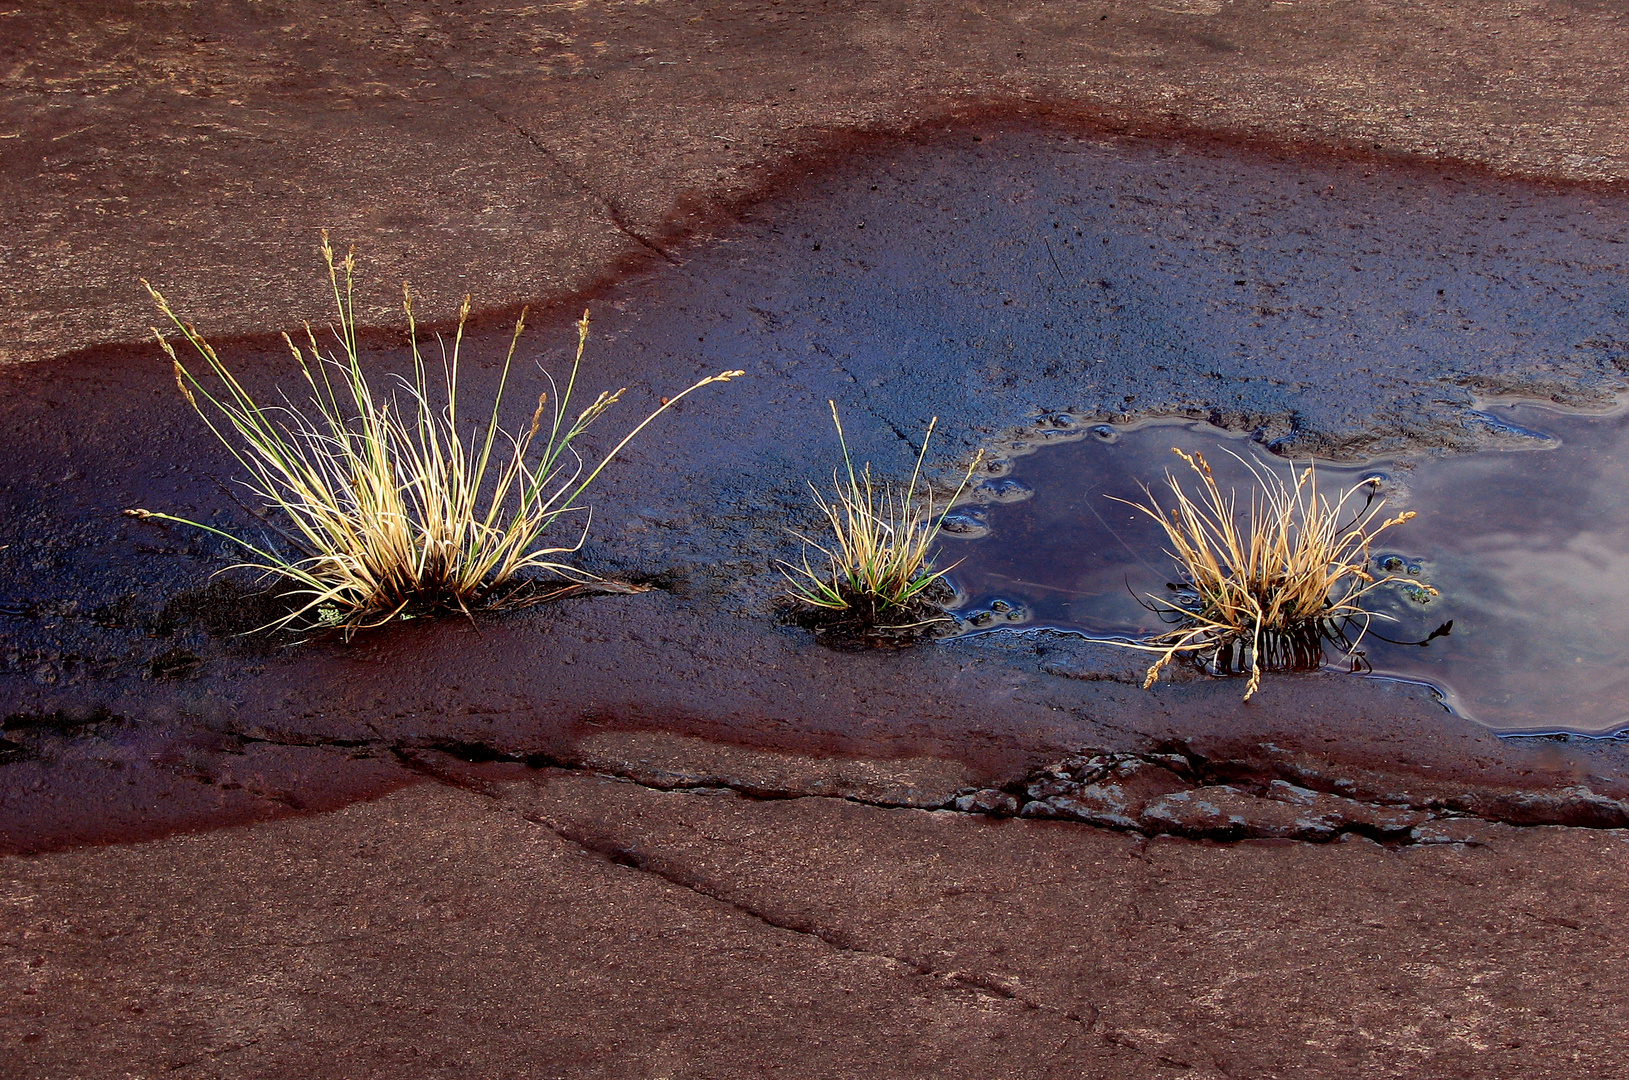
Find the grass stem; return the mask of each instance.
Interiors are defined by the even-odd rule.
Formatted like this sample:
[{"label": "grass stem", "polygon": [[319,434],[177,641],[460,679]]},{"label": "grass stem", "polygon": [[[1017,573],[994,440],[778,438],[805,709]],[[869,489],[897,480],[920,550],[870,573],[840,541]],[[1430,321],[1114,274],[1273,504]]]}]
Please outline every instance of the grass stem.
[{"label": "grass stem", "polygon": [[921,483],[922,469],[938,418],[930,421],[908,483],[902,488],[874,479],[869,461],[856,470],[835,402],[828,402],[845,467],[833,473],[834,494],[830,499],[811,483],[814,500],[829,528],[830,538],[825,544],[795,530],[792,534],[805,544],[799,564],[781,563],[794,602],[823,616],[819,621],[854,631],[909,632],[950,618],[926,597],[948,570],[933,570],[929,551],[947,511],[965,488],[983,455],[976,455],[944,509],[937,509],[932,490]]}]

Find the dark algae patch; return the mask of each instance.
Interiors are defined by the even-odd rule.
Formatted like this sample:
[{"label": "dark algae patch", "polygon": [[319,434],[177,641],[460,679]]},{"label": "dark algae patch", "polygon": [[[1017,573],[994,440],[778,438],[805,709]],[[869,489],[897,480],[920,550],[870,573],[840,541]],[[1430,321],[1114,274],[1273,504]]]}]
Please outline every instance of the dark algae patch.
[{"label": "dark algae patch", "polygon": [[[1500,732],[1606,734],[1629,725],[1629,420],[1622,415],[1590,416],[1518,405],[1486,408],[1489,422],[1517,434],[1527,449],[1316,466],[1321,489],[1332,498],[1349,488],[1371,486],[1390,512],[1414,509],[1418,516],[1381,537],[1369,569],[1376,578],[1394,577],[1366,598],[1372,621],[1348,620],[1342,628],[1355,653],[1326,642],[1325,660],[1360,673],[1429,683],[1454,711]],[[962,593],[964,626],[976,630],[998,625],[988,612],[1023,612],[1026,625],[1137,639],[1169,628],[1156,600],[1179,596],[1183,582],[1159,526],[1126,502],[1147,501],[1142,484],[1160,494],[1167,469],[1179,477],[1184,466],[1171,448],[1203,453],[1247,505],[1252,480],[1240,457],[1288,478],[1292,466],[1253,443],[1201,423],[1083,427],[1069,442],[1016,459],[1008,481],[1034,493],[1028,499],[980,507],[985,533],[972,541],[947,540],[941,558],[960,559],[953,576]]]}]

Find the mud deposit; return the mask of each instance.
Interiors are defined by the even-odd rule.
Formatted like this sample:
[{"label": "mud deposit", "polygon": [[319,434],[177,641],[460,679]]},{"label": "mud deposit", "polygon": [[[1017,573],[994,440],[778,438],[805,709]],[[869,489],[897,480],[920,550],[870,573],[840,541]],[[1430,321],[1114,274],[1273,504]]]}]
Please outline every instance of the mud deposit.
[{"label": "mud deposit", "polygon": [[[1494,407],[1488,419],[1531,444],[1531,450],[1377,461],[1361,466],[1318,466],[1320,488],[1329,499],[1372,480],[1387,515],[1411,508],[1420,516],[1381,537],[1369,568],[1376,578],[1399,577],[1372,595],[1366,606],[1378,616],[1369,627],[1348,624],[1357,652],[1327,646],[1329,663],[1367,674],[1430,683],[1456,713],[1503,732],[1608,734],[1629,724],[1629,570],[1629,427],[1622,416],[1581,416],[1530,407]],[[1202,424],[1156,423],[1119,428],[1100,424],[1075,428],[1068,444],[1018,459],[1011,474],[991,492],[1004,502],[954,513],[942,560],[959,560],[953,578],[966,595],[962,616],[973,630],[1018,624],[1132,638],[1165,629],[1156,611],[1178,573],[1159,525],[1126,503],[1150,503],[1142,485],[1169,506],[1168,472],[1192,491],[1197,477],[1170,451],[1200,452],[1245,506],[1253,483],[1244,461],[1294,482],[1292,466],[1247,441]],[[1452,632],[1425,640],[1450,620]]]},{"label": "mud deposit", "polygon": [[[232,460],[188,410],[156,349],[98,352],[4,374],[0,453],[0,715],[7,716],[0,779],[7,847],[23,849],[286,813],[412,780],[411,752],[435,747],[478,760],[584,763],[583,741],[613,730],[653,730],[765,750],[955,761],[972,790],[1016,785],[1036,767],[1084,752],[1195,754],[1214,777],[1264,793],[1274,779],[1384,801],[1526,821],[1619,821],[1627,786],[1614,747],[1506,743],[1441,709],[1425,690],[1319,675],[1272,680],[1247,709],[1231,683],[1197,679],[1144,694],[1125,655],[1063,636],[959,642],[884,655],[832,653],[780,622],[778,561],[798,551],[786,529],[815,523],[806,485],[838,463],[824,402],[842,407],[856,457],[903,476],[929,417],[939,415],[945,475],[981,446],[995,453],[986,494],[997,498],[1012,448],[1033,446],[1064,412],[1092,424],[1174,416],[1205,420],[1282,453],[1347,459],[1529,443],[1478,406],[1476,394],[1521,393],[1575,405],[1607,402],[1625,381],[1624,205],[1606,195],[1394,163],[1249,156],[1229,147],[975,127],[855,159],[761,205],[681,259],[596,297],[587,388],[628,386],[627,415],[708,372],[744,367],[749,377],[688,400],[627,453],[598,489],[584,566],[655,586],[642,595],[578,600],[501,619],[411,624],[344,641],[288,642],[236,636],[258,610],[241,578],[217,577],[233,554],[202,533],[122,517],[131,505],[173,512],[249,537],[264,530],[230,484]],[[264,392],[294,376],[280,343],[217,342],[245,380]],[[561,370],[577,305],[534,318],[521,355]],[[467,342],[466,401],[491,388],[509,328],[490,324]],[[399,331],[377,333],[365,360],[379,374],[406,366]],[[323,318],[314,260],[312,291],[289,318]],[[512,426],[524,427],[538,386],[519,386]],[[210,313],[187,311],[207,334]]]}]

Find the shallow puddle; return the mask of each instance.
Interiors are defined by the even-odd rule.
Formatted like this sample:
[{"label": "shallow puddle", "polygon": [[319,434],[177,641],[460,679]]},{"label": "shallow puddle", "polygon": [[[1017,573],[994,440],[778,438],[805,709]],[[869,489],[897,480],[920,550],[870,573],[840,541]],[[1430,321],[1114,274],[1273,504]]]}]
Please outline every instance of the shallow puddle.
[{"label": "shallow puddle", "polygon": [[[1419,516],[1381,536],[1372,570],[1404,579],[1381,588],[1369,606],[1381,614],[1361,641],[1362,663],[1376,675],[1430,683],[1454,711],[1500,732],[1605,734],[1629,726],[1629,418],[1558,413],[1526,405],[1488,408],[1492,421],[1531,431],[1527,449],[1317,468],[1321,490],[1332,496],[1378,475],[1387,513],[1412,508]],[[1202,452],[1226,481],[1244,490],[1248,474],[1236,455],[1289,476],[1289,463],[1209,425],[1166,422],[1124,427],[1099,426],[1057,431],[1058,444],[1015,459],[1010,474],[987,484],[988,506],[960,508],[950,516],[941,559],[961,560],[951,575],[967,603],[958,611],[976,630],[1017,625],[1075,630],[1096,637],[1147,634],[1163,626],[1144,605],[1147,595],[1166,596],[1177,572],[1158,524],[1115,498],[1144,502],[1143,483],[1168,505],[1167,469],[1193,491],[1195,478],[1171,448]],[[1419,641],[1451,619],[1452,631],[1421,646],[1394,643]],[[1349,663],[1333,649],[1330,664]]]},{"label": "shallow puddle", "polygon": [[[1511,442],[1472,397],[1527,394],[1587,406],[1620,390],[1629,357],[1622,330],[1629,204],[1619,193],[1506,181],[1457,166],[1242,151],[1231,143],[1137,139],[989,124],[874,147],[796,181],[700,242],[595,296],[585,388],[631,388],[618,412],[637,415],[705,373],[744,368],[749,377],[687,399],[626,449],[595,485],[586,569],[659,586],[647,593],[544,607],[481,623],[416,621],[355,640],[295,648],[238,640],[221,618],[233,604],[210,577],[241,555],[215,536],[126,518],[131,506],[184,515],[251,539],[265,527],[232,479],[240,470],[176,392],[171,367],[153,346],[104,350],[0,373],[0,700],[1,820],[23,824],[0,849],[122,836],[320,802],[322,790],[347,790],[350,748],[446,745],[561,758],[581,730],[624,724],[804,754],[962,759],[992,778],[1068,749],[1172,731],[1244,733],[1233,693],[1178,696],[1162,704],[1099,686],[1058,684],[1047,702],[1010,694],[1010,671],[993,648],[972,666],[937,650],[833,656],[773,627],[783,583],[774,566],[801,551],[789,528],[819,528],[807,484],[825,485],[842,459],[825,403],[841,407],[851,450],[887,478],[908,476],[931,417],[941,421],[928,459],[949,469],[1022,416],[1206,415],[1291,453],[1350,458]],[[1143,630],[1147,617],[1126,590],[1161,590],[1172,571],[1118,505],[1049,478],[1048,469],[1098,476],[1129,497],[1170,463],[1170,425],[1103,446],[1084,440],[1022,458],[990,494],[1034,501],[986,506],[994,536],[962,547],[1006,578],[967,582],[984,604],[1006,595],[1041,621],[1103,633]],[[1472,635],[1488,593],[1466,591],[1432,528],[1453,535],[1456,501],[1420,491],[1421,518],[1398,538],[1446,592],[1412,632],[1458,616],[1455,636],[1404,656],[1368,648],[1380,669],[1452,688],[1464,710],[1498,727],[1563,727],[1468,696],[1526,676],[1494,647],[1557,647],[1562,624],[1618,637],[1604,619],[1536,623],[1533,633]],[[1284,679],[1247,715],[1291,750],[1334,738],[1352,769],[1411,745],[1443,767],[1452,744],[1422,736],[1414,703],[1349,681]],[[544,381],[533,360],[559,375],[570,364],[577,302],[538,316],[523,342],[503,424],[523,431]],[[511,323],[494,317],[464,340],[463,393],[471,404],[494,394]],[[285,346],[270,337],[232,344],[227,357],[255,389],[294,388]],[[245,750],[271,733],[306,750],[254,768],[271,787],[240,788]],[[366,350],[371,373],[408,370],[395,324]],[[315,278],[286,311],[291,327],[328,309]],[[1561,451],[1457,459],[1456,469],[1563,459]],[[363,235],[364,288],[374,303],[393,296]],[[1567,727],[1609,727],[1615,718],[1567,704]],[[1481,749],[1461,774],[1468,789],[1494,784]],[[624,420],[613,414],[586,442],[604,452]],[[124,740],[158,722],[168,725],[163,746]],[[356,784],[397,781],[360,757]],[[195,311],[201,329],[214,334],[219,313]]]}]

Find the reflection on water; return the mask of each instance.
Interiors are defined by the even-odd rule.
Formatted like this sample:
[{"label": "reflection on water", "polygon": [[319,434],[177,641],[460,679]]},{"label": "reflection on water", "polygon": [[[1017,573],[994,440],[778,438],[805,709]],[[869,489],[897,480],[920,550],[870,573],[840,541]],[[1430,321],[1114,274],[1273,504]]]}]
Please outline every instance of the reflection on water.
[{"label": "reflection on water", "polygon": [[[1407,579],[1382,589],[1368,606],[1395,621],[1377,620],[1361,646],[1375,674],[1426,682],[1440,689],[1453,710],[1498,731],[1605,733],[1629,726],[1629,418],[1568,415],[1519,405],[1489,410],[1501,421],[1544,431],[1560,442],[1533,441],[1534,449],[1346,466],[1318,465],[1320,487],[1330,497],[1379,473],[1388,513],[1413,508],[1420,516],[1382,535],[1373,569]],[[1113,498],[1144,501],[1143,482],[1165,499],[1164,473],[1170,469],[1192,490],[1191,476],[1171,448],[1203,452],[1223,479],[1245,490],[1248,472],[1228,451],[1288,474],[1288,464],[1247,441],[1202,424],[1159,422],[1132,427],[1089,429],[1077,439],[1016,459],[1009,480],[1034,493],[1022,501],[997,500],[966,515],[980,526],[949,534],[942,547],[944,561],[962,560],[951,575],[966,601],[960,613],[978,628],[1015,623],[1078,630],[1093,636],[1142,635],[1163,627],[1138,598],[1166,593],[1177,572],[1157,523]],[[1451,618],[1453,631],[1422,648],[1381,641],[1417,641]]]}]

